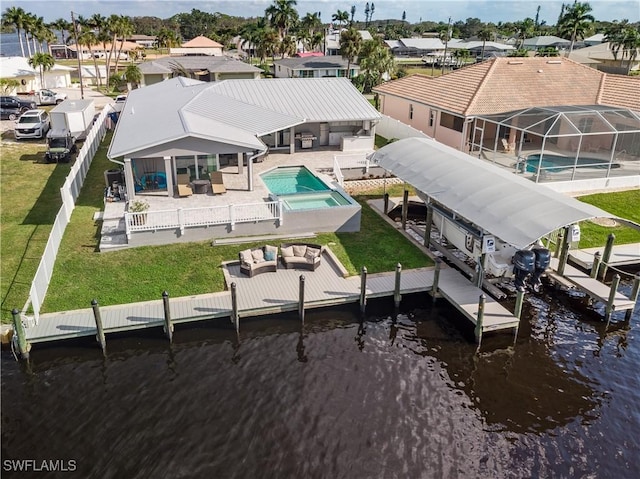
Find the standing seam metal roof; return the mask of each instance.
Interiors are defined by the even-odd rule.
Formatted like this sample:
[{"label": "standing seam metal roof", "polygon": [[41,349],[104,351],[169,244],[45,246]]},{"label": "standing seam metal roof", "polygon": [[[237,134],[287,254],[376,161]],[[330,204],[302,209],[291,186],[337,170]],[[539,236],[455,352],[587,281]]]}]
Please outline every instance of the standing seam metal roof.
[{"label": "standing seam metal roof", "polygon": [[516,248],[524,248],[557,229],[584,220],[597,217],[617,218],[603,210],[564,195],[477,159],[433,140],[424,138],[408,138],[387,145],[371,155],[370,159],[461,217]]}]

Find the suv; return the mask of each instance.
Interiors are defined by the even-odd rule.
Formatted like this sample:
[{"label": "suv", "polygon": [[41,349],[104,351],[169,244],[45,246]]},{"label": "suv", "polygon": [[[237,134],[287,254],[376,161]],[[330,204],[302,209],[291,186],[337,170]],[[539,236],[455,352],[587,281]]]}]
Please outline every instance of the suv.
[{"label": "suv", "polygon": [[14,96],[0,96],[0,117],[3,119],[15,120],[23,113],[28,110],[37,108],[37,106],[35,102],[31,100],[23,100]]},{"label": "suv", "polygon": [[50,118],[47,111],[39,109],[25,111],[16,123],[14,131],[16,139],[27,138],[44,138],[47,132],[50,128]]}]

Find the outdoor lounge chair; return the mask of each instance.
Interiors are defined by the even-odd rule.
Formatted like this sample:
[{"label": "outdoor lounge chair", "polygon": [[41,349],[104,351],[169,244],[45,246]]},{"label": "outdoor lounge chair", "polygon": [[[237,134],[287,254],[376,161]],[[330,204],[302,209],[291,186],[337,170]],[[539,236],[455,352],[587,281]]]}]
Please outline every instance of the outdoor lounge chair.
[{"label": "outdoor lounge chair", "polygon": [[509,144],[507,140],[504,138],[502,138],[501,141],[503,146],[504,152],[508,152],[507,153],[516,151],[515,150],[515,144]]},{"label": "outdoor lounge chair", "polygon": [[184,197],[191,196],[193,193],[192,189],[190,185],[190,178],[189,174],[177,174],[177,181],[178,197]]},{"label": "outdoor lounge chair", "polygon": [[223,175],[221,171],[214,171],[210,173],[210,177],[211,189],[213,194],[221,194],[226,193],[226,188],[223,181]]}]

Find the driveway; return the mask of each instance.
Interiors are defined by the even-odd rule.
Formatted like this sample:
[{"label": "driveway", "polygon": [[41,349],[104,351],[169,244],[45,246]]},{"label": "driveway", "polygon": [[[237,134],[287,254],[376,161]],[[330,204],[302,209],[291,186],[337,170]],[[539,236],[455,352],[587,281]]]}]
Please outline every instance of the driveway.
[{"label": "driveway", "polygon": [[[107,104],[114,104],[114,99],[89,88],[85,87],[83,92],[84,96],[84,99],[93,99],[96,111],[97,112],[101,111]],[[7,141],[11,142],[15,141],[13,134],[15,123],[15,121],[7,120],[2,120],[0,123],[0,133],[3,142]],[[75,88],[59,88],[53,89],[57,92],[66,93],[68,99],[81,99],[81,92],[79,87]]]}]

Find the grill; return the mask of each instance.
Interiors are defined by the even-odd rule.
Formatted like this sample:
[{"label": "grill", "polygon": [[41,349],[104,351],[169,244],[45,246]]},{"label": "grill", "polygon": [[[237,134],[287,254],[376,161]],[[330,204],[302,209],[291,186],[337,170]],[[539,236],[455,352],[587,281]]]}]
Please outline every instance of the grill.
[{"label": "grill", "polygon": [[316,138],[312,133],[308,132],[303,132],[305,133],[301,133],[296,137],[301,140],[301,148],[304,149],[308,149],[312,148],[313,144],[312,143]]}]

